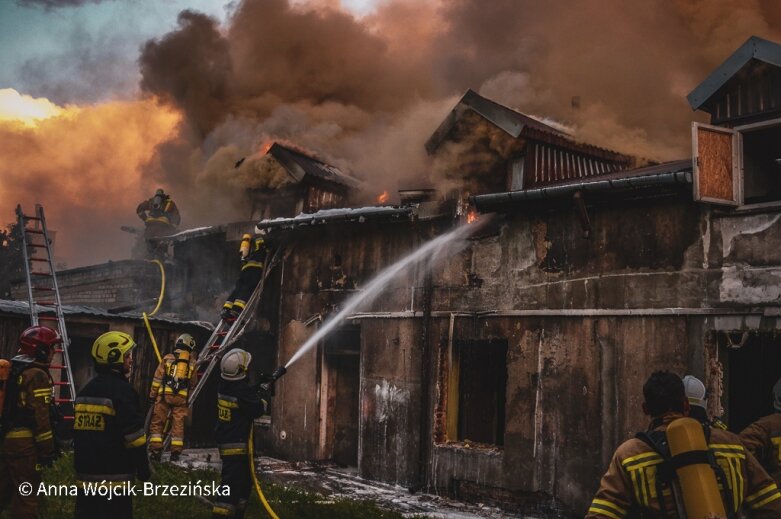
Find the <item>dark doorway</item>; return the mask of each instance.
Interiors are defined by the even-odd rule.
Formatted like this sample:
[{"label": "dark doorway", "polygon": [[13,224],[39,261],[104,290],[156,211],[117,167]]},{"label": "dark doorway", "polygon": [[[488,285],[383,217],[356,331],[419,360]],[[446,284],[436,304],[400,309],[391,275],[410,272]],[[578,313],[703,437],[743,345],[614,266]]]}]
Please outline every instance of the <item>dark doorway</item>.
[{"label": "dark doorway", "polygon": [[471,340],[469,341],[457,341],[456,346],[460,366],[459,383],[458,431],[458,439],[502,446],[504,437],[507,372],[507,340]]},{"label": "dark doorway", "polygon": [[725,369],[725,386],[726,418],[730,430],[738,432],[760,417],[773,413],[772,398],[771,394],[773,386],[781,376],[781,337],[771,333],[750,333],[743,342],[742,333],[719,333],[718,338],[721,351],[725,353],[726,362]]},{"label": "dark doorway", "polygon": [[781,126],[773,126],[743,132],[744,199],[744,203],[749,204],[781,200],[781,154],[778,144],[781,139]]},{"label": "dark doorway", "polygon": [[330,450],[330,458],[338,464],[344,466],[357,467],[358,461],[359,426],[360,351],[360,330],[356,328],[349,328],[335,332],[325,340],[324,357],[324,367],[327,381],[326,420],[326,450]]}]

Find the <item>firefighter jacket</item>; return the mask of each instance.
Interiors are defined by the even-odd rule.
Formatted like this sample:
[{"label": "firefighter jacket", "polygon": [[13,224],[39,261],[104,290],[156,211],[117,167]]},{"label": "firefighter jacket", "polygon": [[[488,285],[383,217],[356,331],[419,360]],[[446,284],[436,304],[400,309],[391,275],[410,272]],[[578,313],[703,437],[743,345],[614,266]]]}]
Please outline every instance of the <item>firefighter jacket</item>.
[{"label": "firefighter jacket", "polygon": [[[641,439],[633,438],[618,447],[603,478],[585,518],[600,519],[622,519],[626,517],[662,517],[659,495],[660,488],[657,484],[658,469],[664,460],[654,449]],[[781,494],[776,485],[753,456],[745,450],[737,435],[721,429],[710,429],[709,447],[725,476],[727,486],[726,491],[735,511],[749,509],[752,517],[779,517],[781,513]],[[677,517],[676,508],[670,488],[663,484],[661,488],[664,509],[669,517]],[[670,413],[654,421],[650,430],[665,431],[668,424],[683,415],[675,413]]]},{"label": "firefighter jacket", "polygon": [[775,413],[761,418],[744,429],[740,434],[740,438],[748,450],[754,455],[777,483],[781,485],[781,413]]},{"label": "firefighter jacket", "polygon": [[266,254],[266,249],[265,240],[261,235],[252,240],[249,253],[247,256],[242,258],[242,270],[249,268],[263,268]]},{"label": "firefighter jacket", "polygon": [[149,468],[146,450],[146,437],[144,429],[144,418],[141,413],[137,393],[120,372],[100,367],[97,375],[79,392],[75,401],[74,438],[75,466],[77,479],[84,481],[132,481],[136,476],[143,481],[149,478]]},{"label": "firefighter jacket", "polygon": [[178,226],[180,222],[180,215],[177,206],[169,196],[165,195],[162,199],[160,204],[157,204],[154,197],[144,201],[139,204],[136,211],[138,216],[146,223],[159,222],[174,226]]},{"label": "firefighter jacket", "polygon": [[[148,398],[157,400],[158,396],[168,397],[179,397],[183,398],[185,403],[190,391],[195,387],[197,379],[196,372],[196,356],[193,351],[190,356],[187,372],[183,379],[177,380],[175,374],[177,363],[177,357],[176,353],[170,353],[165,355],[156,370],[153,379]],[[177,405],[176,401],[170,403]]]},{"label": "firefighter jacket", "polygon": [[254,419],[262,415],[266,407],[266,402],[261,399],[256,389],[251,386],[246,379],[231,381],[220,379],[217,398],[217,424],[215,430],[215,435],[221,456],[245,454],[250,431]]},{"label": "firefighter jacket", "polygon": [[6,399],[3,423],[3,436],[16,438],[29,437],[35,441],[38,458],[52,457],[55,453],[55,445],[51,420],[52,390],[52,382],[46,365],[34,362],[27,356],[17,356],[12,361],[12,376],[16,376],[16,399],[11,395]]}]

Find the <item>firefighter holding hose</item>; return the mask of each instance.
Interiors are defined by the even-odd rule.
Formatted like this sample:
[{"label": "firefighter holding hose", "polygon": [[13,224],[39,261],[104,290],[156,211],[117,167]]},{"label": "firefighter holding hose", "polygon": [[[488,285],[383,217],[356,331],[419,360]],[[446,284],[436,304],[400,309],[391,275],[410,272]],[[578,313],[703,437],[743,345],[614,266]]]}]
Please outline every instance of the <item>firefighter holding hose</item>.
[{"label": "firefighter holding hose", "polygon": [[710,427],[685,416],[690,411],[682,380],[677,375],[667,372],[654,372],[643,386],[643,411],[652,418],[649,429],[619,446],[614,455],[586,515],[590,519],[620,519],[639,512],[641,516],[697,519],[733,517],[738,511],[749,511],[752,517],[781,517],[781,494],[776,484],[743,445],[738,436],[725,430]]},{"label": "firefighter holding hose", "polygon": [[215,434],[222,463],[221,476],[222,484],[230,487],[230,495],[213,504],[213,517],[242,519],[252,488],[252,477],[249,458],[248,441],[254,419],[264,414],[268,406],[268,401],[273,383],[286,372],[284,368],[279,368],[258,387],[252,387],[247,379],[248,368],[252,358],[251,354],[245,350],[236,348],[227,352],[221,360],[221,379],[218,386],[217,405],[217,422]]},{"label": "firefighter holding hose", "polygon": [[177,461],[183,449],[184,441],[184,422],[188,414],[188,394],[195,387],[197,378],[196,371],[196,359],[194,352],[196,344],[194,338],[188,334],[182,334],[177,339],[172,353],[165,355],[158,366],[154,376],[149,395],[150,403],[154,408],[149,431],[150,435],[149,446],[152,459],[160,461],[163,449],[163,431],[166,420],[170,414],[171,424],[171,441],[170,445],[171,461]]}]

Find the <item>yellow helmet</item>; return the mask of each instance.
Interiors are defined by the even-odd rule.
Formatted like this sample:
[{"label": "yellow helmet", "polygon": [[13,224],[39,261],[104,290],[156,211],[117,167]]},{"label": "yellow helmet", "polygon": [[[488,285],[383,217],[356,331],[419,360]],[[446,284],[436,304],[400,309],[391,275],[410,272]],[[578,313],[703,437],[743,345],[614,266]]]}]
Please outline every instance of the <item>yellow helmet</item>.
[{"label": "yellow helmet", "polygon": [[109,331],[98,337],[93,344],[91,354],[96,363],[100,365],[111,366],[123,366],[126,354],[137,345],[129,334],[123,332],[113,331]]},{"label": "yellow helmet", "polygon": [[196,343],[193,337],[189,334],[185,333],[178,337],[175,344],[174,349],[185,349],[192,352],[195,349]]}]

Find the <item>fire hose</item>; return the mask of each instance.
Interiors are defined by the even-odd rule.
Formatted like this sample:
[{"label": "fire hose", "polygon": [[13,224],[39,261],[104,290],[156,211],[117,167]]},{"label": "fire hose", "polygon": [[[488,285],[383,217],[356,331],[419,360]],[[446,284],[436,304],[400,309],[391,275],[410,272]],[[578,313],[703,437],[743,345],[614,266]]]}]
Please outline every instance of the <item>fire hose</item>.
[{"label": "fire hose", "polygon": [[157,358],[158,362],[161,362],[162,358],[151,328],[148,318],[148,316],[152,316],[156,314],[160,308],[165,294],[165,272],[163,263],[156,259],[154,260],[148,260],[152,263],[156,263],[159,267],[161,274],[161,287],[156,307],[148,315],[146,312],[142,313],[143,319],[151,342]]},{"label": "fire hose", "polygon": [[260,485],[255,471],[254,460],[254,426],[251,426],[248,442],[248,447],[250,470],[256,492],[265,510],[272,519],[279,519],[279,516],[274,511],[266,499]]}]

